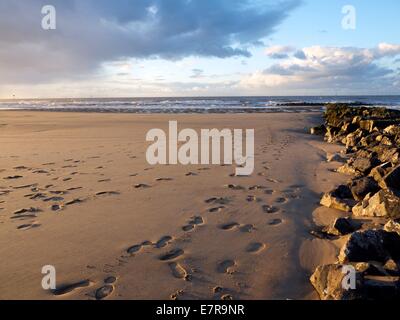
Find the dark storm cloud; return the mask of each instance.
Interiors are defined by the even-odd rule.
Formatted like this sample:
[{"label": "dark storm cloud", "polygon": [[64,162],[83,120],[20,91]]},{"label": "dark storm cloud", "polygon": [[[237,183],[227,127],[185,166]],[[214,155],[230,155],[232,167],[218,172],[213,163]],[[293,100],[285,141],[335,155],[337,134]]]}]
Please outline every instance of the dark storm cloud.
[{"label": "dark storm cloud", "polygon": [[[56,78],[84,77],[96,70],[102,62],[122,59],[128,57],[178,59],[188,56],[198,56],[213,57],[250,56],[249,48],[271,34],[293,9],[300,4],[301,0],[138,0],[17,0],[0,0],[0,81],[9,83],[45,81]],[[57,11],[57,29],[45,31],[41,27],[41,10],[44,5],[54,5]]]}]

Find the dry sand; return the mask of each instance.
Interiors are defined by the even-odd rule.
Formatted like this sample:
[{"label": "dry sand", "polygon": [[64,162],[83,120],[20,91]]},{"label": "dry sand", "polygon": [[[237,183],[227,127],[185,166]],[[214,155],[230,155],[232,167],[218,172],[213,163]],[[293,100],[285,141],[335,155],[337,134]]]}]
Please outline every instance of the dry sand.
[{"label": "dry sand", "polygon": [[[308,234],[314,223],[320,223],[329,212],[317,210],[320,195],[344,178],[331,171],[337,164],[324,162],[327,149],[337,147],[324,145],[319,138],[310,136],[306,128],[322,122],[320,113],[294,113],[222,115],[156,115],[71,113],[2,111],[0,117],[0,299],[93,299],[97,297],[109,299],[219,299],[224,298],[245,299],[317,299],[308,279],[316,264],[333,261],[338,248],[326,241],[314,239]],[[146,147],[145,134],[151,128],[167,128],[169,120],[177,120],[180,128],[254,128],[256,137],[255,172],[251,177],[232,177],[235,166],[149,166],[145,158]],[[41,270],[44,265],[56,266],[58,292],[43,291]],[[31,209],[24,213],[14,214],[20,209]],[[239,188],[227,188],[230,183]]]}]

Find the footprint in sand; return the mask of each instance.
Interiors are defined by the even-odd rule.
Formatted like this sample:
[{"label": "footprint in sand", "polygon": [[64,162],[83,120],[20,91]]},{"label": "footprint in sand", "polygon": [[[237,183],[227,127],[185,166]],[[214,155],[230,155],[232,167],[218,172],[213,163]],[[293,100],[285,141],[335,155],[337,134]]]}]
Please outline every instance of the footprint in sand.
[{"label": "footprint in sand", "polygon": [[248,188],[250,191],[263,190],[261,189],[266,189],[266,187],[259,185],[253,185],[255,186],[251,186]]},{"label": "footprint in sand", "polygon": [[198,174],[193,172],[189,172],[184,175],[186,176],[197,176]]},{"label": "footprint in sand", "polygon": [[67,294],[77,289],[88,287],[92,284],[91,283],[89,280],[84,280],[79,282],[71,284],[62,285],[56,289],[53,290],[52,293],[57,296],[59,296]]},{"label": "footprint in sand", "polygon": [[95,295],[96,300],[102,300],[106,298],[112,294],[114,290],[114,286],[109,284],[107,284],[102,287],[96,290]]},{"label": "footprint in sand", "polygon": [[127,249],[127,253],[132,255],[136,253],[140,252],[143,247],[143,245],[134,245]]},{"label": "footprint in sand", "polygon": [[27,230],[34,228],[40,227],[40,224],[36,222],[29,224],[24,224],[17,227],[18,230],[26,231]]},{"label": "footprint in sand", "polygon": [[226,231],[229,231],[234,229],[240,226],[239,225],[239,224],[235,222],[230,222],[232,223],[223,224],[219,226],[219,229]]},{"label": "footprint in sand", "polygon": [[81,204],[81,203],[85,202],[85,200],[77,198],[65,203],[66,206],[77,204]]},{"label": "footprint in sand", "polygon": [[281,210],[278,208],[273,206],[267,205],[263,205],[262,208],[265,213],[272,214],[278,213]]},{"label": "footprint in sand", "polygon": [[9,176],[2,178],[5,180],[12,180],[19,179],[23,178],[23,176],[17,175],[13,176]]},{"label": "footprint in sand", "polygon": [[174,179],[170,178],[157,178],[156,181],[160,182],[167,181],[171,181]]},{"label": "footprint in sand", "polygon": [[169,243],[170,244],[173,239],[171,236],[165,236],[160,239],[160,240],[156,242],[155,247],[159,249],[162,248],[166,247]]},{"label": "footprint in sand", "polygon": [[246,224],[248,225],[241,226],[239,229],[241,232],[246,233],[250,233],[256,230],[255,226],[251,224]]},{"label": "footprint in sand", "polygon": [[210,204],[212,203],[215,204],[225,205],[230,203],[231,201],[231,199],[226,197],[213,197],[206,200],[205,199],[205,203]]},{"label": "footprint in sand", "polygon": [[236,266],[236,262],[233,260],[226,260],[218,264],[217,268],[217,272],[220,273],[232,274],[234,271],[234,267]]},{"label": "footprint in sand", "polygon": [[140,183],[142,184],[137,184],[133,187],[136,189],[143,189],[150,188],[150,186],[146,184],[144,184]]},{"label": "footprint in sand", "polygon": [[186,281],[190,281],[190,277],[187,271],[181,264],[174,262],[168,264],[174,277],[178,279],[183,279]]},{"label": "footprint in sand", "polygon": [[59,211],[63,209],[64,208],[63,205],[57,204],[55,204],[51,206],[51,210],[54,211]]},{"label": "footprint in sand", "polygon": [[54,202],[63,201],[64,199],[63,197],[55,196],[53,197],[51,197],[43,199],[44,202]]},{"label": "footprint in sand", "polygon": [[184,250],[180,249],[174,249],[164,254],[159,257],[159,260],[164,261],[168,261],[173,260],[184,254]]},{"label": "footprint in sand", "polygon": [[283,204],[289,201],[287,200],[289,199],[287,199],[283,197],[280,197],[276,199],[275,202],[278,203]]},{"label": "footprint in sand", "polygon": [[240,190],[245,190],[245,188],[244,187],[239,185],[230,184],[226,186],[228,189],[239,191]]},{"label": "footprint in sand", "polygon": [[106,195],[104,196],[120,195],[120,193],[115,191],[101,191],[103,192],[99,192],[94,195],[99,196],[101,196]]},{"label": "footprint in sand", "polygon": [[220,212],[224,209],[226,208],[223,206],[218,206],[220,207],[216,207],[209,209],[210,214],[211,213],[216,213]]},{"label": "footprint in sand", "polygon": [[196,217],[192,217],[188,224],[181,228],[185,231],[186,232],[193,230],[196,226],[204,224],[204,219],[200,216],[194,216]]},{"label": "footprint in sand", "polygon": [[276,226],[282,224],[283,222],[283,220],[281,219],[273,219],[269,221],[268,224],[268,225],[272,226]]},{"label": "footprint in sand", "polygon": [[248,202],[259,202],[262,200],[253,195],[249,195],[249,197],[248,195],[246,199],[247,201]]},{"label": "footprint in sand", "polygon": [[41,212],[41,209],[32,207],[31,208],[27,208],[26,210],[26,208],[18,210],[14,212],[14,215],[18,215],[26,213],[36,213]]},{"label": "footprint in sand", "polygon": [[246,248],[246,252],[250,253],[254,253],[255,254],[260,252],[266,248],[265,244],[257,242],[252,242],[254,243],[250,243]]}]

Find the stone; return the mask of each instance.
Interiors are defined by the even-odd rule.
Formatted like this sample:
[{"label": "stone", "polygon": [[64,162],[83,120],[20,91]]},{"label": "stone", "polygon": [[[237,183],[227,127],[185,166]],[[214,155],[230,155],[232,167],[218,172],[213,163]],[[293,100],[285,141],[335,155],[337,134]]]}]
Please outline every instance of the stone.
[{"label": "stone", "polygon": [[352,211],[354,216],[361,217],[382,217],[395,219],[400,218],[400,198],[391,192],[384,190],[379,191],[379,192],[372,196],[370,194],[365,197],[362,201],[353,207]]},{"label": "stone", "polygon": [[354,132],[347,135],[345,140],[346,148],[352,147],[356,146],[362,137],[362,131],[358,129]]},{"label": "stone", "polygon": [[[342,284],[346,275],[346,273],[343,265],[337,264],[326,265],[318,266],[313,274],[310,278],[310,281],[319,295],[321,300],[350,300],[361,299],[362,295],[358,291],[354,290],[346,290]],[[360,272],[356,272],[356,288],[361,286],[363,281],[363,277]]]},{"label": "stone", "polygon": [[352,164],[352,167],[357,171],[358,171],[363,174],[369,174],[370,170],[374,167],[380,164],[378,160],[375,158],[356,158]]},{"label": "stone", "polygon": [[359,171],[358,173],[352,166],[347,163],[339,167],[336,171],[339,173],[341,173],[347,175],[355,175],[355,176],[359,175]]},{"label": "stone", "polygon": [[327,162],[344,162],[346,161],[340,154],[336,153],[332,154],[327,154]]},{"label": "stone", "polygon": [[362,178],[356,179],[352,181],[350,185],[350,189],[354,198],[355,199],[359,201],[363,200],[367,194],[372,193],[370,194],[374,194],[379,191],[379,187],[376,181],[371,177],[364,177]]},{"label": "stone", "polygon": [[400,190],[400,166],[396,166],[396,167],[392,169],[378,182],[380,187],[383,189],[390,190]]},{"label": "stone", "polygon": [[337,218],[331,225],[324,230],[327,234],[337,236],[341,236],[349,234],[357,230],[362,226],[349,218]]},{"label": "stone", "polygon": [[383,130],[383,133],[391,136],[395,136],[399,134],[400,134],[400,126],[396,125],[391,125],[387,127]]},{"label": "stone", "polygon": [[379,184],[387,174],[389,171],[391,167],[391,163],[390,162],[386,162],[386,163],[379,165],[372,169],[369,175],[370,176]]},{"label": "stone", "polygon": [[376,262],[386,263],[390,259],[398,260],[400,257],[400,237],[397,233],[389,232],[382,230],[366,230],[353,233],[341,249],[338,259],[340,263],[377,261]]},{"label": "stone", "polygon": [[313,135],[325,135],[327,130],[326,129],[325,125],[321,125],[319,126],[313,127],[310,129],[310,133]]},{"label": "stone", "polygon": [[324,194],[321,200],[320,204],[329,208],[335,209],[347,212],[351,212],[352,208],[356,203],[352,198],[351,192],[348,186],[341,185],[332,191]]},{"label": "stone", "polygon": [[393,220],[390,220],[385,224],[384,229],[385,231],[390,232],[395,232],[400,235],[400,223]]},{"label": "stone", "polygon": [[[346,288],[347,280],[345,277],[348,273],[348,265],[336,264],[318,266],[310,280],[319,295],[321,300],[394,300],[400,298],[400,289],[399,282],[397,277],[385,276],[377,278],[371,278],[366,275],[355,266],[356,271],[355,276],[355,288]],[[366,264],[367,268],[370,264]]]},{"label": "stone", "polygon": [[372,120],[361,120],[359,123],[359,125],[360,129],[365,130],[369,132],[372,132],[374,128],[375,124],[376,123]]}]

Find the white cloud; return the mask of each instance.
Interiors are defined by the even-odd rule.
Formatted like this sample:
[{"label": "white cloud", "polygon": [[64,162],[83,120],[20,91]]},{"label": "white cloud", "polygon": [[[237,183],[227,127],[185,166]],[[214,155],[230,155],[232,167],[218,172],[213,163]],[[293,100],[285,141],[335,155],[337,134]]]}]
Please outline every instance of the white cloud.
[{"label": "white cloud", "polygon": [[271,46],[266,49],[265,52],[266,55],[274,59],[283,59],[288,58],[288,54],[296,50],[295,49],[295,48],[291,46],[290,46],[274,45],[276,46]]},{"label": "white cloud", "polygon": [[[384,43],[380,43],[377,47],[370,49],[350,47],[333,47],[313,46],[304,48],[301,50],[264,70],[253,73],[244,77],[241,82],[241,86],[245,88],[271,88],[284,86],[288,89],[316,89],[320,91],[333,88],[341,88],[344,90],[362,90],[367,91],[371,89],[386,92],[394,89],[395,84],[399,82],[399,76],[395,71],[389,67],[381,65],[379,59],[387,57],[393,57],[400,54],[400,45]],[[269,51],[271,54],[284,51],[283,47],[274,47]],[[303,52],[300,56],[298,52]]]}]

